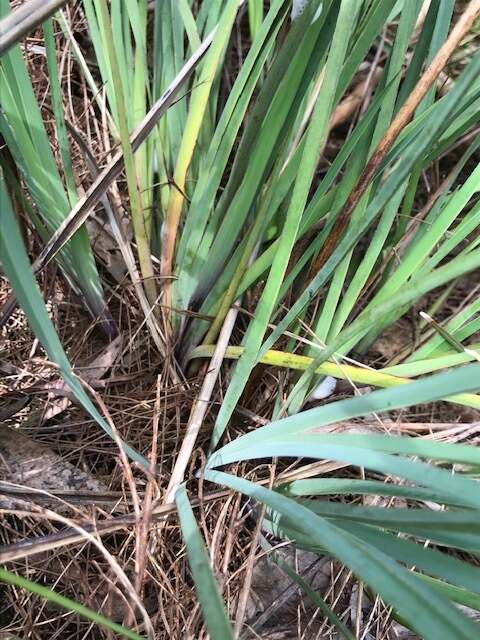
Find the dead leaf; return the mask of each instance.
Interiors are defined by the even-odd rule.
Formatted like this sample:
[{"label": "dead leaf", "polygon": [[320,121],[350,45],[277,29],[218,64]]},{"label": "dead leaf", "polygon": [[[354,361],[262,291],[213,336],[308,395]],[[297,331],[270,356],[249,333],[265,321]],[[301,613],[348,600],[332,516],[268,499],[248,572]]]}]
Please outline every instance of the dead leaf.
[{"label": "dead leaf", "polygon": [[[120,354],[123,342],[121,334],[107,345],[107,346],[91,363],[88,367],[77,369],[76,372],[87,382],[93,386],[94,381],[102,378],[113,365]],[[40,421],[41,424],[66,410],[71,403],[69,387],[61,379],[53,385],[47,388],[52,391],[49,395],[50,404],[42,414]],[[68,396],[51,400],[55,396],[61,393],[65,393]]]}]

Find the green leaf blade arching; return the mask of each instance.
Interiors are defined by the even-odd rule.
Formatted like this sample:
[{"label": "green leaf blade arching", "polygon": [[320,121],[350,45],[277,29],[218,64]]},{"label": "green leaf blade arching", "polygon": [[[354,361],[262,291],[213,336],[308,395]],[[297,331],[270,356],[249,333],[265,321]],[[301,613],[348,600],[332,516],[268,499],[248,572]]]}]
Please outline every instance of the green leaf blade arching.
[{"label": "green leaf blade arching", "polygon": [[216,471],[207,471],[206,477],[209,481],[229,487],[251,497],[295,522],[299,530],[310,537],[312,543],[316,543],[351,569],[355,574],[395,607],[399,614],[407,620],[410,626],[427,640],[449,640],[453,637],[469,640],[478,634],[480,628],[466,616],[457,610],[447,599],[435,592],[419,579],[382,552],[313,513],[307,508],[288,498],[243,479]]}]

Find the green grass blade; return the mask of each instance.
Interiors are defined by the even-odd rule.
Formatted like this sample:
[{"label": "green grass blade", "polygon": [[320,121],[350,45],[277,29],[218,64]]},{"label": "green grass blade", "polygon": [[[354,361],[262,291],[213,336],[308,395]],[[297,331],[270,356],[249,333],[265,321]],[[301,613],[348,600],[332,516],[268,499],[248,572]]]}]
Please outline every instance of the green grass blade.
[{"label": "green grass blade", "polygon": [[11,572],[0,566],[0,581],[7,583],[25,590],[40,597],[56,606],[58,606],[69,612],[75,613],[99,626],[110,630],[120,637],[126,638],[130,640],[144,640],[144,637],[135,632],[130,630],[89,608],[77,602],[59,594],[52,590],[44,586],[26,579]]},{"label": "green grass blade", "polygon": [[408,622],[411,627],[427,640],[449,640],[453,637],[469,640],[478,633],[478,626],[457,610],[447,599],[430,589],[421,581],[382,552],[332,524],[325,519],[314,514],[310,510],[290,499],[248,481],[224,473],[208,471],[206,477],[209,481],[227,486],[265,504],[295,523],[298,529],[311,538],[311,543],[316,543],[347,566],[361,579],[368,584],[388,602],[394,605],[399,612]]},{"label": "green grass blade", "polygon": [[[35,204],[43,223],[39,229],[40,236],[45,238],[45,228],[50,235],[60,226],[71,208],[52,152],[40,109],[35,96],[20,47],[16,45],[2,57],[0,63],[0,93],[2,100],[0,115],[0,132],[5,139],[9,150]],[[86,229],[82,227],[60,254],[59,260],[67,280],[77,293],[83,293],[86,305],[94,316],[102,319],[101,327],[110,334],[114,330],[105,303],[101,284]],[[0,6],[0,13],[4,12],[7,7],[5,3]]]},{"label": "green grass blade", "polygon": [[185,196],[188,171],[191,164],[194,151],[197,144],[215,77],[218,72],[238,9],[238,2],[234,0],[228,0],[224,8],[209,51],[206,56],[196,85],[191,96],[188,113],[177,158],[173,178],[176,187],[170,190],[170,196],[162,230],[161,273],[168,278],[164,283],[163,303],[170,308],[172,302],[171,279],[175,247]]},{"label": "green grass blade", "polygon": [[198,274],[196,295],[200,296],[212,286],[234,246],[235,242],[262,187],[267,178],[269,170],[277,161],[295,121],[298,109],[308,87],[322,62],[329,43],[336,16],[336,7],[332,6],[328,12],[322,13],[319,19],[309,24],[308,17],[319,1],[315,0],[293,25],[267,76],[261,91],[249,117],[224,191],[206,229],[203,240],[198,249],[199,256],[191,269]]},{"label": "green grass blade", "polygon": [[204,161],[204,165],[192,196],[192,201],[187,214],[184,227],[177,250],[176,259],[179,276],[178,284],[173,285],[177,307],[186,308],[198,279],[198,274],[192,266],[200,254],[199,245],[205,232],[211,210],[236,139],[253,93],[285,16],[284,0],[276,0],[271,6],[254,43],[249,51],[233,86],[226,104],[223,110]]},{"label": "green grass blade", "polygon": [[294,400],[297,393],[302,394],[309,383],[311,375],[320,364],[332,356],[336,351],[344,353],[350,349],[375,326],[383,328],[387,323],[386,319],[391,313],[395,319],[395,314],[400,315],[413,301],[421,298],[426,293],[452,281],[464,273],[475,270],[480,264],[480,252],[473,252],[465,256],[459,256],[426,276],[422,278],[411,279],[409,283],[389,298],[379,302],[375,305],[370,305],[350,324],[330,344],[311,364],[293,390],[290,395],[287,404]]},{"label": "green grass blade", "polygon": [[420,578],[426,582],[429,586],[450,600],[466,607],[480,611],[480,597],[478,594],[470,592],[464,589],[453,586],[442,581],[431,577],[418,574]]},{"label": "green grass blade", "polygon": [[[368,495],[401,497],[417,501],[438,501],[440,497],[438,493],[432,490],[421,487],[370,480],[362,480],[339,478],[311,478],[293,481],[276,488],[290,497],[295,497],[319,495]],[[460,497],[449,504],[463,505]]]},{"label": "green grass blade", "polygon": [[[371,526],[357,523],[336,521],[336,525],[376,548],[390,557],[409,566],[414,566],[430,575],[439,577],[452,583],[463,589],[469,589],[475,596],[479,590],[479,569],[447,553],[425,546],[401,536],[386,532]],[[302,548],[314,551],[319,551],[311,545],[310,540],[299,531],[292,522],[288,527],[276,519],[272,520],[266,519],[264,523],[266,529],[272,531],[275,535],[292,539]]]},{"label": "green grass blade", "polygon": [[[116,103],[118,126],[122,145],[124,162],[131,208],[131,212],[141,271],[144,281],[145,290],[149,301],[152,306],[157,302],[157,290],[150,246],[151,228],[151,211],[150,207],[144,208],[141,187],[137,177],[145,173],[145,169],[137,172],[136,164],[130,139],[127,104],[125,99],[124,84],[118,60],[111,20],[107,5],[106,0],[97,0],[98,13],[100,20],[103,39],[108,61]],[[142,166],[141,158],[145,148],[139,150],[140,166]],[[136,93],[141,89],[137,85]]]},{"label": "green grass blade", "polygon": [[455,86],[437,106],[436,113],[438,117],[429,119],[424,128],[422,138],[415,140],[415,145],[411,144],[402,159],[386,180],[367,208],[364,219],[354,227],[350,227],[322,269],[309,284],[262,346],[261,354],[270,349],[279,337],[288,327],[312,298],[331,276],[336,267],[388,202],[399,186],[404,181],[419,158],[432,144],[444,124],[444,118],[448,117],[461,100],[480,70],[480,54],[477,54],[457,82]]},{"label": "green grass blade", "polygon": [[249,460],[271,457],[299,457],[334,460],[375,471],[388,475],[393,475],[438,491],[445,501],[459,500],[458,495],[462,494],[461,501],[466,507],[479,508],[480,500],[476,494],[476,483],[470,479],[459,475],[454,475],[431,464],[415,462],[400,456],[387,454],[375,449],[367,442],[364,448],[349,445],[345,438],[341,439],[340,435],[303,437],[293,436],[270,438],[267,442],[257,441],[254,447],[249,447],[244,443],[238,442],[236,447],[225,448],[213,456],[207,464],[210,468],[236,461]]},{"label": "green grass blade", "polygon": [[[316,374],[373,386],[388,388],[411,382],[406,376],[413,377],[458,364],[466,363],[475,360],[472,354],[463,353],[439,357],[389,368],[379,371],[368,368],[333,362],[324,362],[315,369]],[[302,371],[308,370],[314,360],[309,357],[281,351],[269,350],[260,358],[260,362],[268,365]],[[444,396],[444,400],[480,409],[480,398],[477,394],[461,393],[454,396]],[[190,352],[189,359],[212,357],[215,349],[215,345],[201,345]],[[229,346],[226,350],[224,357],[228,359],[238,359],[243,352],[244,347]],[[474,344],[470,349],[479,349]]]},{"label": "green grass blade", "polygon": [[340,9],[331,47],[327,60],[325,74],[317,104],[311,120],[299,169],[283,227],[280,243],[261,297],[257,305],[255,316],[251,322],[244,339],[245,350],[236,367],[224,398],[215,425],[211,445],[215,447],[222,435],[254,365],[258,362],[259,350],[269,321],[275,305],[278,294],[298,232],[301,217],[306,204],[317,161],[318,149],[322,147],[327,135],[330,116],[333,109],[336,89],[338,81],[338,71],[342,66],[347,50],[347,45],[356,20],[359,4],[343,0]]},{"label": "green grass blade", "polygon": [[229,621],[213,574],[208,555],[194,516],[193,511],[189,502],[184,485],[177,490],[175,497],[182,534],[186,547],[190,567],[196,588],[197,596],[201,605],[207,629],[212,640],[223,640],[234,639],[233,631]]},{"label": "green grass blade", "polygon": [[352,522],[397,532],[408,533],[418,538],[429,539],[447,546],[476,551],[480,550],[480,530],[478,524],[478,512],[474,510],[464,511],[457,509],[451,511],[445,510],[434,511],[429,509],[419,508],[405,508],[361,507],[321,500],[308,500],[300,502],[319,515],[334,520],[338,523],[345,522]]},{"label": "green grass blade", "polygon": [[[378,413],[438,400],[447,394],[478,390],[480,386],[480,380],[477,376],[480,370],[480,364],[472,364],[454,370],[426,377],[411,384],[373,392],[365,396],[346,399],[317,408],[302,412],[294,416],[274,422],[267,426],[245,435],[222,448],[218,453],[224,452],[239,442],[252,442],[277,435],[296,434],[316,429],[341,421],[374,413]],[[469,449],[475,458],[478,454],[473,447]],[[414,440],[420,447],[425,445],[423,441]]]},{"label": "green grass blade", "polygon": [[43,28],[44,33],[51,92],[52,96],[52,104],[55,117],[56,131],[58,142],[63,163],[64,173],[67,190],[69,196],[70,206],[73,207],[78,199],[68,139],[63,110],[63,102],[56,56],[56,51],[52,20],[51,19],[44,23]]},{"label": "green grass blade", "polygon": [[257,33],[261,26],[263,18],[263,0],[248,0],[248,11],[249,25],[251,40],[254,41]]}]

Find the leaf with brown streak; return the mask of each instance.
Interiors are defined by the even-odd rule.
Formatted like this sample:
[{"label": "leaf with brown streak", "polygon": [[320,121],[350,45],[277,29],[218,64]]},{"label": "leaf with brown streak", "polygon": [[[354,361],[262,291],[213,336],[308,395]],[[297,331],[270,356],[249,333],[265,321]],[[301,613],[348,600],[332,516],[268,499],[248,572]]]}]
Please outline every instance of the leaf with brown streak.
[{"label": "leaf with brown streak", "polygon": [[378,169],[401,132],[411,119],[416,109],[444,68],[449,58],[455,51],[480,14],[480,0],[471,0],[459,19],[449,36],[419,80],[415,87],[396,116],[375,150],[347,200],[321,250],[311,266],[308,281],[315,277],[331,255],[344,232],[356,207],[375,175]]}]

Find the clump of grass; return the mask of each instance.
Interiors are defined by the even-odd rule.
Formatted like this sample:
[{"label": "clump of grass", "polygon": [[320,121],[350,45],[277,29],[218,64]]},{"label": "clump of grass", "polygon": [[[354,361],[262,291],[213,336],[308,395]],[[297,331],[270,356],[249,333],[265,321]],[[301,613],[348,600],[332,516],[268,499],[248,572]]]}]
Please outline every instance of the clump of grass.
[{"label": "clump of grass", "polygon": [[[193,480],[192,455],[224,361],[233,359],[202,463],[202,478],[259,502],[262,535],[293,541],[300,547],[336,558],[393,608],[392,615],[426,638],[472,638],[479,629],[454,603],[479,609],[479,568],[449,552],[478,553],[477,450],[472,446],[388,434],[384,428],[336,433],[335,424],[438,400],[479,409],[478,363],[459,366],[477,359],[478,301],[474,298],[440,324],[418,323],[415,344],[383,370],[368,365],[368,351],[374,340],[410,310],[422,307],[430,295],[434,300],[430,314],[440,309],[457,283],[480,267],[478,243],[480,172],[473,162],[479,151],[480,55],[472,54],[444,91],[444,72],[480,15],[480,1],[472,0],[456,15],[454,0],[431,0],[425,14],[423,2],[334,0],[296,3],[274,0],[265,12],[262,2],[157,2],[151,14],[148,2],[83,1],[79,9],[92,49],[84,51],[66,13],[43,26],[58,153],[54,156],[19,45],[2,57],[0,128],[10,155],[2,154],[2,265],[34,331],[81,404],[119,445],[135,509],[127,526],[153,521],[163,511],[140,499],[125,454],[142,467],[157,489],[165,490],[164,508],[176,509],[206,627],[212,638],[234,637],[182,480]],[[94,314],[106,317],[101,286],[85,228],[72,235],[96,203],[110,190],[128,209],[142,282],[130,257],[129,266],[147,323],[162,358],[161,381],[184,385],[182,377],[199,371],[198,358],[211,357],[198,398],[193,399],[183,441],[175,440],[174,462],[165,475],[165,460],[157,458],[157,466],[120,438],[110,417],[102,415],[74,374],[36,288],[10,202],[14,195],[52,255],[57,252],[64,274]],[[75,76],[82,82],[107,153],[118,146],[114,172],[107,169],[81,206],[77,191],[80,179],[72,158],[56,47],[60,43],[73,51]],[[289,482],[242,477],[240,462],[304,458],[333,462],[373,475],[367,479],[302,477]],[[229,426],[266,364],[290,370],[265,411],[268,424],[235,437]],[[303,410],[307,399],[326,375],[383,389]],[[339,106],[366,67],[364,98],[343,129],[332,129]],[[381,495],[408,498],[410,507],[385,509],[323,499],[323,497]],[[235,77],[226,79],[229,50],[248,22],[249,41]],[[325,606],[322,612],[348,637],[344,622]],[[446,158],[458,147],[462,153],[440,178]],[[169,86],[186,92],[175,102],[163,93]],[[124,257],[133,255],[123,234],[116,231]],[[125,166],[126,189],[119,181],[120,160]],[[139,573],[135,583],[140,596],[144,587]],[[140,145],[139,127],[150,134]],[[217,468],[235,464],[228,473]],[[310,587],[297,577],[307,595]],[[232,438],[221,446],[227,430]],[[157,111],[163,94],[165,109]]]},{"label": "clump of grass", "polygon": [[[36,228],[45,241],[66,216],[78,198],[66,133],[56,63],[56,56],[50,23],[46,22],[45,44],[51,80],[52,101],[65,185],[53,154],[42,117],[19,45],[12,46],[8,52],[3,54],[0,72],[0,91],[2,98],[2,108],[0,112],[0,134],[7,144],[14,167],[4,151],[2,158],[5,176],[14,192],[18,193],[20,189],[19,180],[23,181],[33,202],[21,201]],[[64,247],[60,256],[60,261],[66,278],[76,291],[82,294],[86,305],[94,317],[98,317],[108,335],[115,333],[105,302],[101,283],[86,230],[82,228]],[[2,3],[0,17],[6,15],[7,3]]]}]

